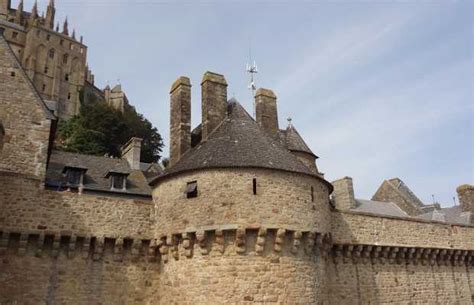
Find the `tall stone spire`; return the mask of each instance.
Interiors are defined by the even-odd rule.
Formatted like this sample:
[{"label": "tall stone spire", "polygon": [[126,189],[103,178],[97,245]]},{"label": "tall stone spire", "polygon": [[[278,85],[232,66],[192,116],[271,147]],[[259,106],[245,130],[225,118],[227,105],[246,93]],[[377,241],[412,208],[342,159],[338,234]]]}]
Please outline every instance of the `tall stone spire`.
[{"label": "tall stone spire", "polygon": [[72,36],[72,40],[73,38],[75,41],[76,38],[75,29],[73,29],[72,34],[71,38]]},{"label": "tall stone spire", "polygon": [[57,22],[55,30],[57,32],[59,32],[59,26],[60,28],[59,23],[60,22]]},{"label": "tall stone spire", "polygon": [[38,18],[38,9],[37,0],[35,0],[35,2],[32,9],[31,14],[31,19],[34,20]]},{"label": "tall stone spire", "polygon": [[46,17],[46,26],[51,29],[53,29],[54,25],[55,13],[55,5],[54,0],[50,0],[49,4],[47,8]]},{"label": "tall stone spire", "polygon": [[16,13],[15,20],[16,23],[21,24],[22,22],[23,13],[24,5],[24,1],[22,0],[20,0]]},{"label": "tall stone spire", "polygon": [[67,16],[66,18],[63,25],[63,32],[61,32],[65,35],[69,35],[68,26],[68,21]]}]

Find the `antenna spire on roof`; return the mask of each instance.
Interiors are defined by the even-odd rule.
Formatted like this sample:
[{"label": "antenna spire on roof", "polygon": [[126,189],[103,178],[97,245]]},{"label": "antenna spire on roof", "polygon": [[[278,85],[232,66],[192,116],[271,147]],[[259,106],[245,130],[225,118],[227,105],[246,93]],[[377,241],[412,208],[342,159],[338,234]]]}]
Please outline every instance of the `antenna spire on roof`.
[{"label": "antenna spire on roof", "polygon": [[256,116],[255,109],[255,98],[256,88],[255,82],[254,75],[258,73],[258,69],[255,61],[254,59],[252,64],[251,44],[250,38],[249,41],[249,63],[247,63],[246,68],[247,73],[249,73],[250,77],[250,83],[248,87],[248,89],[250,89],[252,93],[252,97],[254,105],[254,117]]}]

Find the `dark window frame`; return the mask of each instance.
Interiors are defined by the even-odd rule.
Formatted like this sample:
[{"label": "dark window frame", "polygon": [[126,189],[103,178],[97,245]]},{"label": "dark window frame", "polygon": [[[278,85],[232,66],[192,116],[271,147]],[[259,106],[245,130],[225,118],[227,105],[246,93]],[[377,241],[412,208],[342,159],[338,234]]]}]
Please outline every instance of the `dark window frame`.
[{"label": "dark window frame", "polygon": [[112,174],[114,175],[110,175],[110,186],[112,190],[126,190],[127,182],[126,175],[120,174]]},{"label": "dark window frame", "polygon": [[198,197],[198,187],[197,180],[195,180],[193,181],[187,182],[186,187],[186,192],[185,190],[186,196],[186,198],[189,199]]}]

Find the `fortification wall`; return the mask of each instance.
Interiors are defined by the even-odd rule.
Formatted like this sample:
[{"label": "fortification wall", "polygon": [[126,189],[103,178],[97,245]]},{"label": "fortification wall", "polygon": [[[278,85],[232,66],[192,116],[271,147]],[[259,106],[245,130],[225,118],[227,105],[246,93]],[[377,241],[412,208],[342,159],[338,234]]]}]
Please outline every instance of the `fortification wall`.
[{"label": "fortification wall", "polygon": [[0,178],[0,229],[5,232],[24,233],[28,232],[57,235],[61,234],[70,236],[74,235],[119,238],[117,237],[138,238],[145,238],[150,239],[152,221],[151,216],[153,207],[151,201],[107,196],[101,196],[44,190],[41,183],[36,180],[3,173]]},{"label": "fortification wall", "polygon": [[474,250],[474,226],[456,225],[430,221],[384,217],[367,214],[352,212],[334,212],[332,215],[332,235],[334,244],[361,244],[384,245],[410,247],[421,247]]},{"label": "fortification wall", "polygon": [[[148,304],[151,295],[157,298],[159,270],[159,264],[142,255],[128,249],[117,251],[117,247],[104,247],[104,251],[101,255],[92,248],[87,251],[80,245],[75,249],[63,245],[58,249],[46,246],[40,247],[29,242],[27,247],[19,247],[11,242],[8,248],[0,248],[0,304],[28,304],[35,305],[58,304],[82,304],[93,305],[98,304],[109,305],[126,304]],[[152,304],[158,304],[158,299]]]},{"label": "fortification wall", "polygon": [[328,292],[331,297],[331,304],[382,304],[386,303],[403,304],[471,304],[474,300],[474,267],[470,265],[434,264],[406,263],[357,262],[350,258],[343,261],[329,263],[327,267],[328,283]]},{"label": "fortification wall", "polygon": [[329,239],[327,234],[286,230],[282,229],[250,228],[242,229],[217,229],[173,235],[162,239],[160,249],[163,265],[160,277],[161,287],[161,304],[306,304],[316,304],[320,302],[327,302],[328,298],[325,282],[326,254],[329,248]]},{"label": "fortification wall", "polygon": [[332,226],[333,247],[331,251],[331,259],[327,266],[328,276],[328,288],[334,304],[360,304],[394,302],[400,304],[412,303],[417,304],[471,304],[474,300],[474,227],[454,225],[427,221],[377,217],[372,215],[349,212],[334,212]]},{"label": "fortification wall", "polygon": [[39,180],[2,172],[0,176],[0,227],[0,304],[144,304],[153,289],[159,289],[156,283],[159,273],[159,259],[151,237],[152,213],[152,200],[142,200],[45,190]]},{"label": "fortification wall", "polygon": [[[259,169],[211,169],[197,172],[184,173],[158,183],[153,192],[156,210],[157,235],[164,235],[176,232],[184,232],[189,229],[218,225],[257,226],[288,228],[301,231],[310,230],[326,233],[329,229],[329,212],[328,189],[321,181],[313,177],[284,172]],[[197,181],[198,194],[196,198],[186,198],[186,192],[187,182]],[[256,178],[256,196],[253,192],[253,178]],[[313,200],[310,192],[313,187]]]}]

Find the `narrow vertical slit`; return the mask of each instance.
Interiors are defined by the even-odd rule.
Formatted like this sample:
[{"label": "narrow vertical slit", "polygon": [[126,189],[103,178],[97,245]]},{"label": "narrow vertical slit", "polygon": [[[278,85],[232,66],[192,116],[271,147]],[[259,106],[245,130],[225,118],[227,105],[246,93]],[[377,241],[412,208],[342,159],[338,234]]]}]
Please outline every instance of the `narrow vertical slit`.
[{"label": "narrow vertical slit", "polygon": [[253,194],[256,195],[257,195],[257,179],[255,178],[253,178]]}]

